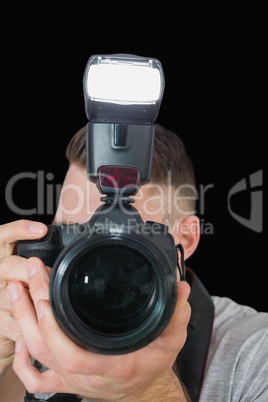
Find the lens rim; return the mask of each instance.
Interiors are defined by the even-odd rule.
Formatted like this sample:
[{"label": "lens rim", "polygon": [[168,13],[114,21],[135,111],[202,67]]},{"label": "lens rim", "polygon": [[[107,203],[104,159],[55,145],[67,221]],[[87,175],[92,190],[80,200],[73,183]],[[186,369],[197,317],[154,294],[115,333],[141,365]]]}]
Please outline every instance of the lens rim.
[{"label": "lens rim", "polygon": [[[177,292],[174,268],[164,252],[159,247],[150,237],[139,232],[123,229],[116,231],[108,229],[105,233],[100,234],[97,230],[93,230],[90,234],[83,235],[63,249],[61,253],[58,257],[54,265],[50,282],[50,297],[51,305],[54,315],[62,330],[76,343],[85,349],[102,354],[122,354],[132,352],[147,345],[157,338],[163,331],[172,317],[176,303],[177,296]],[[106,243],[117,245],[126,246],[138,252],[153,262],[152,265],[157,282],[158,293],[155,302],[146,318],[138,327],[120,334],[104,334],[92,329],[88,326],[78,317],[73,308],[69,296],[69,278],[71,271],[81,256],[88,252],[91,248],[104,247]]]}]

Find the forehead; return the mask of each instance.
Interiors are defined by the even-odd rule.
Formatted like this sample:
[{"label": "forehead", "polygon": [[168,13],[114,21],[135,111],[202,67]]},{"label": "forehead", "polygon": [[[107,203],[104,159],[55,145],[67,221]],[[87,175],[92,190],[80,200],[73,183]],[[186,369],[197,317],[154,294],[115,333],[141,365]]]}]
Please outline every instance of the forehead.
[{"label": "forehead", "polygon": [[67,172],[62,188],[57,212],[54,220],[58,223],[65,223],[69,224],[78,223],[84,223],[91,218],[90,217],[101,203],[100,199],[101,196],[96,186],[91,182],[87,178],[86,170],[79,167],[73,164],[71,164]]}]

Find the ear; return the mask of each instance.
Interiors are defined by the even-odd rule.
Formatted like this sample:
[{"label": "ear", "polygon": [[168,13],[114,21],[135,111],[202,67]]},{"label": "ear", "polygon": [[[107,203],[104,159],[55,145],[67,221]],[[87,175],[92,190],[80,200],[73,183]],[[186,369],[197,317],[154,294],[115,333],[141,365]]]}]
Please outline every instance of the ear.
[{"label": "ear", "polygon": [[179,224],[176,229],[176,233],[172,233],[176,242],[182,244],[184,250],[184,254],[185,260],[191,256],[197,248],[200,238],[200,225],[199,218],[194,215],[189,216],[184,216],[180,218]]}]

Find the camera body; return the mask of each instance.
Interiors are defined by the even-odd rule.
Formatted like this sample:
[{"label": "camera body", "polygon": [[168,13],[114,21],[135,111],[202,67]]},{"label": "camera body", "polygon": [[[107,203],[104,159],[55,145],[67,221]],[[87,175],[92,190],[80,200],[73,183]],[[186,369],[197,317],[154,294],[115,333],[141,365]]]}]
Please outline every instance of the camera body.
[{"label": "camera body", "polygon": [[47,235],[37,241],[21,241],[18,245],[18,255],[28,258],[32,256],[41,258],[46,265],[53,267],[50,283],[50,300],[54,315],[61,328],[72,340],[85,349],[104,354],[121,354],[131,352],[147,345],[160,335],[170,320],[175,307],[177,295],[176,291],[177,253],[173,237],[168,231],[168,226],[154,222],[144,222],[136,209],[128,201],[114,203],[106,202],[97,209],[91,219],[85,224],[64,225],[58,226],[49,225]]}]

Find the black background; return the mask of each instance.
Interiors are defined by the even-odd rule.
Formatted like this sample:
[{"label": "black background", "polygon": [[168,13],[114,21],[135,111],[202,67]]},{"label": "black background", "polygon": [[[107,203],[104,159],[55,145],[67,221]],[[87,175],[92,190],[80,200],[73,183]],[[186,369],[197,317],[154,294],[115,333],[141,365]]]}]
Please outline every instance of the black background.
[{"label": "black background", "polygon": [[[46,184],[54,185],[62,183],[67,167],[64,151],[73,134],[87,122],[84,110],[82,78],[89,55],[100,53],[130,53],[158,58],[162,63],[165,75],[166,87],[158,122],[180,135],[194,163],[198,189],[200,185],[214,185],[205,195],[205,212],[200,217],[204,229],[208,223],[213,229],[213,234],[202,234],[198,249],[188,262],[203,281],[210,293],[229,297],[240,303],[251,305],[257,309],[268,311],[266,284],[266,262],[264,256],[264,232],[257,233],[241,225],[229,214],[227,203],[228,193],[234,184],[259,170],[263,170],[265,153],[264,132],[260,121],[264,111],[262,82],[263,52],[260,42],[262,31],[261,24],[252,26],[254,16],[229,13],[221,18],[218,11],[209,16],[188,13],[184,20],[183,14],[171,21],[172,11],[165,18],[160,12],[157,17],[145,17],[141,9],[132,23],[125,9],[121,17],[116,20],[108,15],[89,14],[80,9],[80,14],[68,20],[61,14],[48,13],[42,20],[32,18],[18,20],[9,26],[9,40],[1,42],[2,63],[1,196],[1,224],[20,218],[8,206],[5,199],[5,188],[10,178],[16,173],[42,171],[53,174],[53,180],[47,180]],[[15,200],[21,208],[33,208],[36,204],[36,188],[34,179],[17,184],[14,195]],[[239,215],[249,218],[250,208],[250,192],[245,192],[235,197],[232,207]],[[52,215],[35,214],[28,218],[50,223]]]}]

